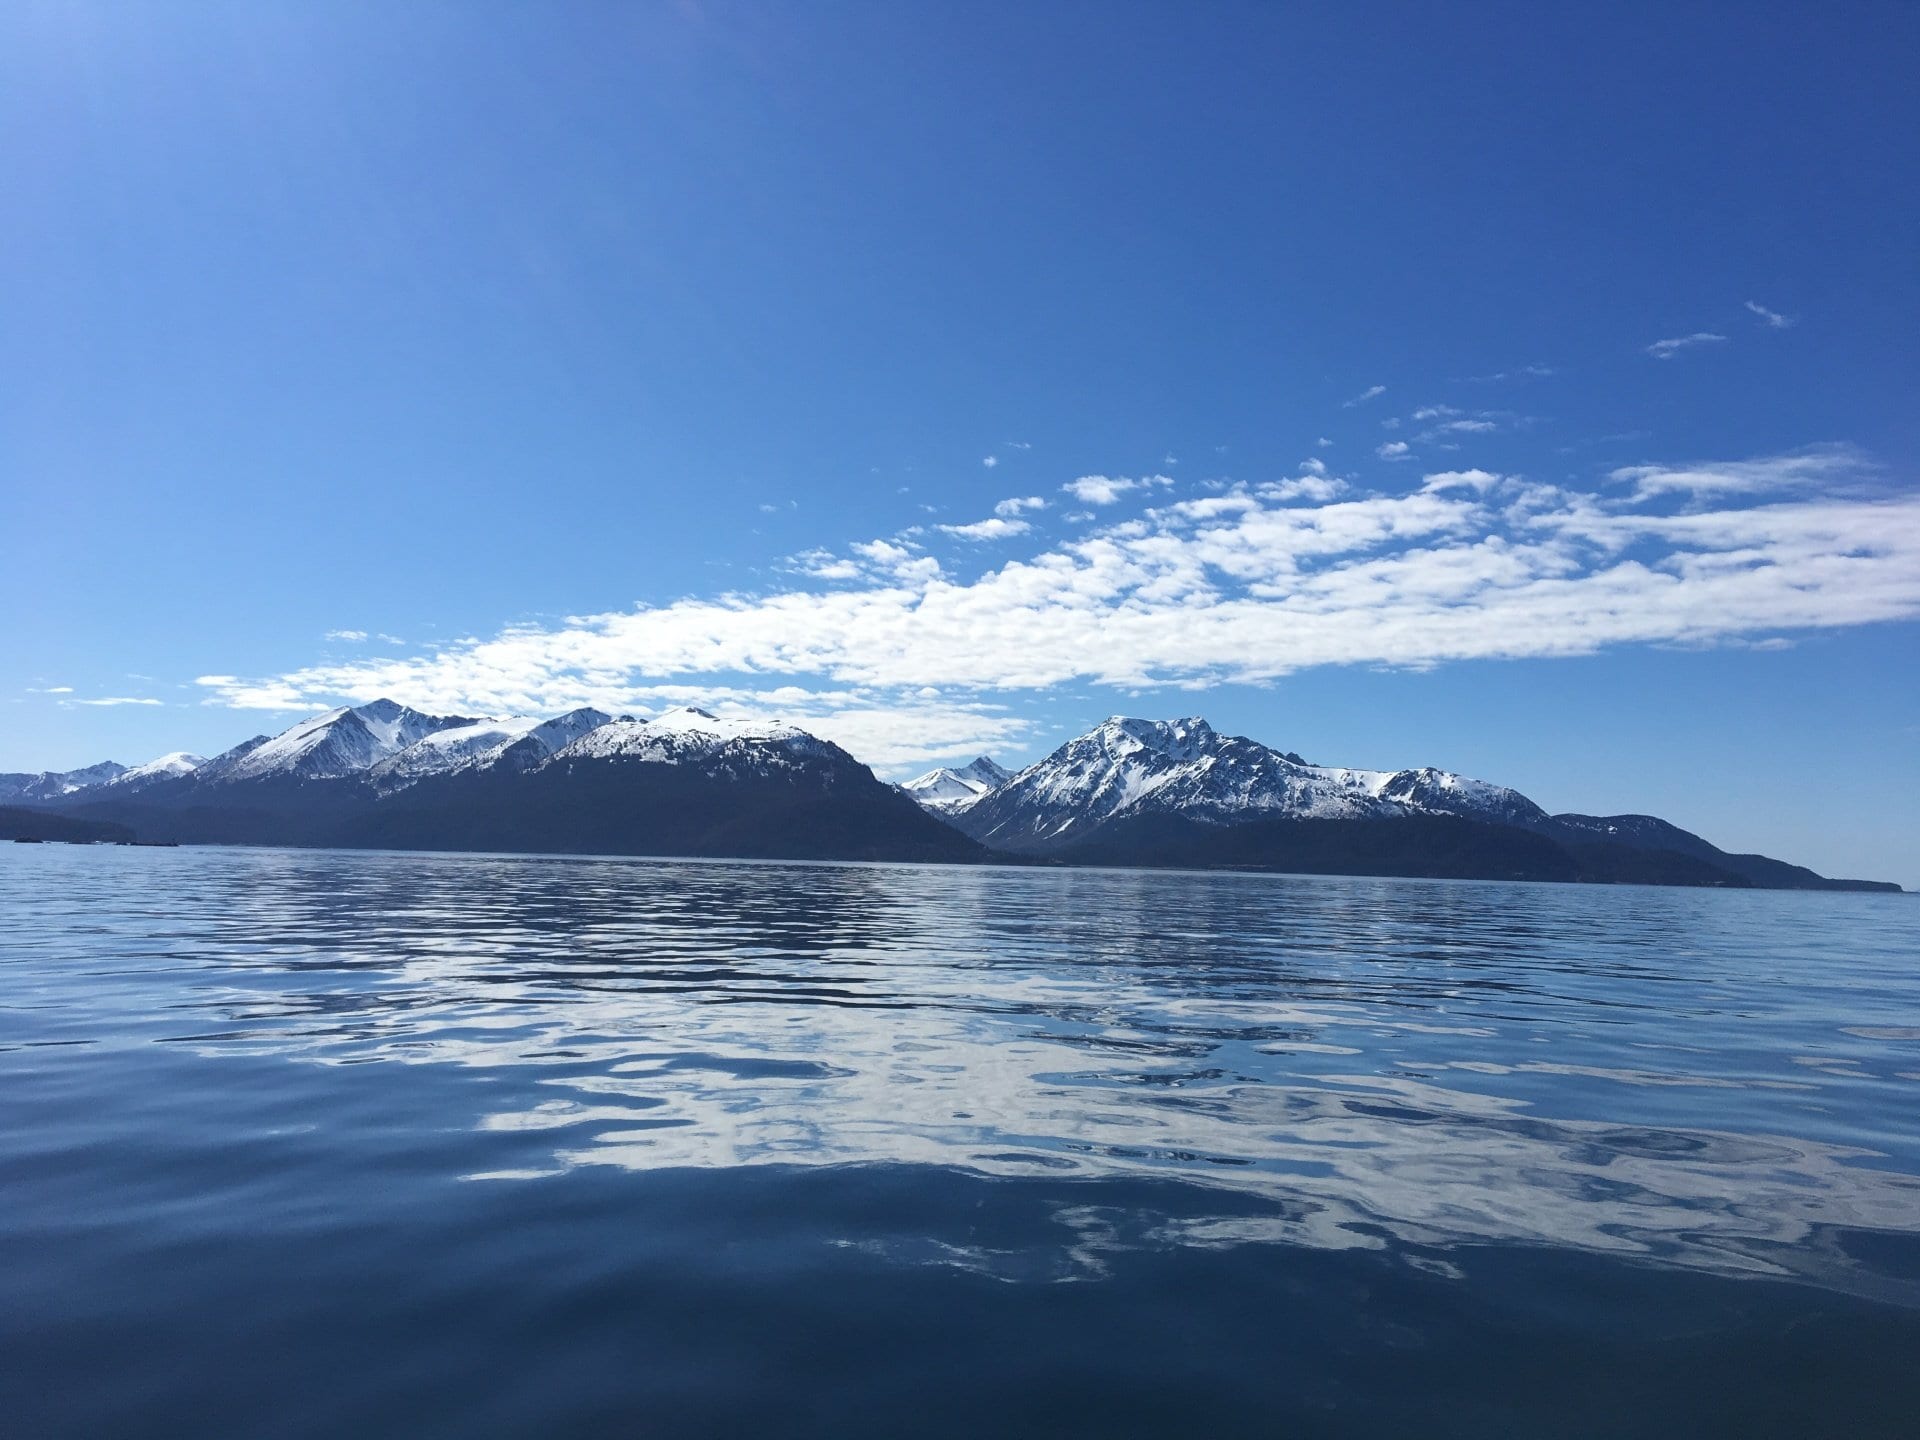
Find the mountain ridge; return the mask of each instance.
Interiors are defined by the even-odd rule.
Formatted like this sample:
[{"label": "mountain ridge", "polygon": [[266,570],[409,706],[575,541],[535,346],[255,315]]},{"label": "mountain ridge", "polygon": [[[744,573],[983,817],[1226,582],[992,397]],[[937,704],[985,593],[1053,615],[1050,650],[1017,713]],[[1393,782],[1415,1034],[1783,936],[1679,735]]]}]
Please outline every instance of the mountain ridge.
[{"label": "mountain ridge", "polygon": [[[1489,874],[1504,875],[1511,856],[1525,849],[1532,857],[1517,877],[1795,889],[1900,889],[1886,882],[1833,879],[1771,857],[1733,854],[1654,816],[1554,816],[1517,790],[1431,767],[1386,771],[1311,764],[1297,754],[1217,731],[1199,716],[1159,722],[1114,715],[988,791],[930,808],[985,845],[1026,855],[1081,863],[1222,865],[1320,870],[1314,845],[1330,846],[1360,873],[1374,873],[1371,857],[1397,855],[1401,873],[1460,874],[1461,855],[1479,846]],[[1556,847],[1550,861],[1533,846],[1450,825],[1392,828],[1443,818],[1529,834]],[[1434,849],[1423,858],[1407,849],[1418,838]]]},{"label": "mountain ridge", "polygon": [[1837,880],[1771,857],[1730,853],[1653,815],[1551,815],[1518,790],[1431,767],[1387,771],[1312,764],[1296,753],[1216,730],[1199,715],[1164,721],[1114,715],[1016,773],[987,757],[888,785],[840,747],[793,724],[722,716],[687,706],[642,719],[582,707],[554,717],[433,715],[384,699],[325,711],[206,759],[180,751],[131,768],[113,761],[71,772],[0,776],[0,799],[134,827],[144,838],[202,842],[856,859],[1121,864],[1801,889],[1899,890],[1883,882]]}]

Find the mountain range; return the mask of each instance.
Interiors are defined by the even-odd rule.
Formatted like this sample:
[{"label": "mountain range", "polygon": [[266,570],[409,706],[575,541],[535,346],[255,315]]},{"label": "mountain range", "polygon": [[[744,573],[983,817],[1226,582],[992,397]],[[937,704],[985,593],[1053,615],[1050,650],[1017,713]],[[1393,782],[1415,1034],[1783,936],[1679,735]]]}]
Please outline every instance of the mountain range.
[{"label": "mountain range", "polygon": [[325,712],[207,759],[180,751],[131,768],[110,761],[70,772],[0,775],[0,805],[121,827],[144,840],[471,850],[1230,868],[1275,871],[1808,889],[1899,889],[1888,883],[1830,879],[1771,857],[1732,853],[1654,816],[1550,814],[1518,791],[1435,768],[1382,771],[1315,764],[1248,738],[1221,734],[1198,716],[1166,722],[1115,716],[1014,774],[987,757],[889,786],[837,745],[792,725],[725,718],[687,707],[644,719],[581,708],[556,717],[429,715],[387,699]]},{"label": "mountain range", "polygon": [[[1430,767],[1393,771],[1318,765],[1243,737],[1223,735],[1198,716],[1167,722],[1114,717],[969,800],[940,789],[939,810],[956,827],[996,851],[1078,863],[1242,868],[1297,871],[1809,889],[1899,889],[1875,882],[1826,879],[1811,870],[1762,856],[1730,853],[1655,816],[1550,814],[1517,790]],[[911,793],[936,790],[938,770],[904,787]]]}]

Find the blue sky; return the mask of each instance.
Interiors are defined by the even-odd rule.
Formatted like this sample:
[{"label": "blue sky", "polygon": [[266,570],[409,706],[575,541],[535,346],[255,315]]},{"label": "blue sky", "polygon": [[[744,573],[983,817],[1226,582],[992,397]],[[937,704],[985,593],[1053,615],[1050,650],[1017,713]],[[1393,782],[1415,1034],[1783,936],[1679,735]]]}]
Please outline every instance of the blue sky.
[{"label": "blue sky", "polygon": [[595,701],[641,712],[680,700],[790,715],[893,773],[983,750],[1020,762],[1109,713],[1190,714],[1331,763],[1442,765],[1518,786],[1552,809],[1656,811],[1732,847],[1920,883],[1920,406],[1920,186],[1914,7],[1007,5],[25,5],[0,12],[0,533],[0,769],[220,748],[327,704],[379,694],[467,713]]}]

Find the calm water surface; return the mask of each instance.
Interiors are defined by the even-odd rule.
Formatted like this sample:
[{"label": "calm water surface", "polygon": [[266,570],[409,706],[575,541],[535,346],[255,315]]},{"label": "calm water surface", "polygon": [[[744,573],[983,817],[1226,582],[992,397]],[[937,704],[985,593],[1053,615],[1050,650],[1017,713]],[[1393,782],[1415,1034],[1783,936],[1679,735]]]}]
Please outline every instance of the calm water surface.
[{"label": "calm water surface", "polygon": [[1920,903],[1911,898],[1210,875],[5,846],[0,866],[0,1431],[9,1436],[972,1435],[1913,1437],[1920,1412]]}]

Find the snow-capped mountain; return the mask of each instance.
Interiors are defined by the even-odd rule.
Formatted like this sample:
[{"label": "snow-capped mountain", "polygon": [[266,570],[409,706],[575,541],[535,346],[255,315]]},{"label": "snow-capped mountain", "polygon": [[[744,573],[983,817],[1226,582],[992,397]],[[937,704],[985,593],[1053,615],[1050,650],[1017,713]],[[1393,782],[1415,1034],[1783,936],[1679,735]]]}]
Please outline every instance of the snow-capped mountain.
[{"label": "snow-capped mountain", "polygon": [[1011,778],[1012,773],[987,756],[981,755],[964,767],[941,767],[901,784],[899,788],[923,807],[938,814],[951,815],[970,806]]},{"label": "snow-capped mountain", "polygon": [[1349,874],[1892,891],[1899,886],[1828,878],[1771,857],[1727,852],[1652,815],[1549,815],[1518,791],[1433,768],[1382,771],[1317,765],[1243,737],[1222,735],[1197,716],[1165,723],[1115,716],[1013,776],[987,757],[890,786],[837,746],[791,724],[725,718],[687,707],[644,720],[582,708],[554,718],[431,716],[385,699],[304,719],[276,736],[257,736],[209,760],[179,751],[131,769],[110,761],[68,772],[0,775],[0,806],[37,828],[50,810],[147,841],[864,860],[978,861],[996,850],[1082,863]]},{"label": "snow-capped mountain", "polygon": [[513,751],[511,768],[524,769],[537,765],[576,739],[610,722],[612,717],[596,709],[584,707],[552,719],[518,716],[475,720],[431,732],[368,768],[368,780],[384,793],[399,790],[431,775],[450,774],[465,770],[491,768]]},{"label": "snow-capped mountain", "polygon": [[66,772],[17,772],[0,774],[0,804],[47,802],[59,799],[106,783],[126,772],[127,767],[111,760]]},{"label": "snow-capped mountain", "polygon": [[203,778],[219,784],[270,779],[322,780],[343,778],[364,772],[433,733],[474,724],[470,717],[430,716],[383,698],[357,707],[340,707],[301,722],[237,755],[228,751]]},{"label": "snow-capped mountain", "polygon": [[207,763],[206,757],[183,751],[175,751],[130,768],[102,783],[101,793],[125,794],[147,788],[155,784],[184,777],[191,774]]},{"label": "snow-capped mountain", "polygon": [[1222,735],[1197,716],[1166,723],[1114,716],[953,814],[963,829],[986,844],[1014,849],[1042,849],[1079,840],[1112,819],[1162,814],[1216,825],[1267,818],[1367,820],[1440,813],[1515,825],[1546,814],[1516,791],[1431,769],[1393,772],[1314,765],[1244,737]]},{"label": "snow-capped mountain", "polygon": [[1391,773],[1378,792],[1384,798],[1427,813],[1451,814],[1473,819],[1533,828],[1550,819],[1546,811],[1516,790],[1429,767]]},{"label": "snow-capped mountain", "polygon": [[[846,759],[843,752],[794,725],[720,718],[705,711],[683,707],[644,721],[584,706],[556,717],[518,716],[488,717],[434,716],[383,698],[357,707],[340,707],[303,720],[273,736],[257,736],[209,760],[183,753],[165,757],[127,773],[121,795],[173,779],[191,787],[178,795],[258,782],[365,781],[378,794],[390,796],[430,777],[491,770],[521,773],[564,761],[627,759],[666,763],[725,762],[735,770],[831,754]],[[70,793],[90,771],[59,777],[19,777],[37,781],[33,797]],[[123,767],[93,767],[106,779]]]},{"label": "snow-capped mountain", "polygon": [[599,726],[555,752],[552,764],[584,760],[620,760],[672,763],[726,759],[765,764],[790,764],[799,759],[844,753],[808,732],[785,723],[722,718],[693,707],[679,707],[651,719],[621,719]]},{"label": "snow-capped mountain", "polygon": [[208,784],[227,778],[238,765],[260,747],[268,743],[273,737],[261,733],[252,737],[207,760],[192,773],[192,779],[199,784]]},{"label": "snow-capped mountain", "polygon": [[397,790],[429,775],[450,773],[480,763],[483,757],[502,749],[527,735],[540,722],[532,717],[502,717],[477,720],[433,732],[367,768],[368,779],[383,791]]}]

